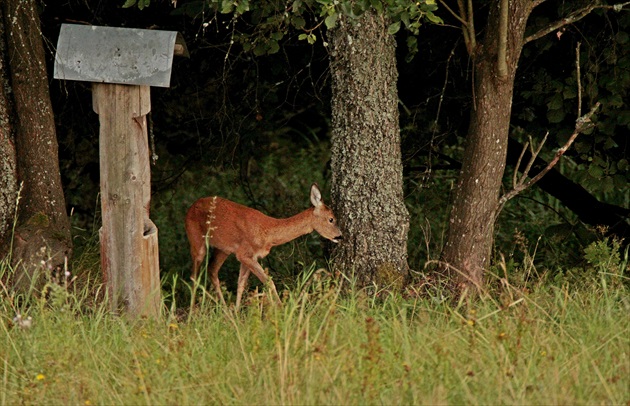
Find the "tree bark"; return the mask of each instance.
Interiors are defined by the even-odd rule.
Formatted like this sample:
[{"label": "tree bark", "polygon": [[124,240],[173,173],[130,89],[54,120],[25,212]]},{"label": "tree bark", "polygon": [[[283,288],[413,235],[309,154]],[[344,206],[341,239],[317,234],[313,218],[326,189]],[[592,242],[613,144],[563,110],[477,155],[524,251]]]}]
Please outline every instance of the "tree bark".
[{"label": "tree bark", "polygon": [[13,102],[10,92],[10,79],[8,75],[7,47],[6,46],[3,10],[0,6],[0,258],[5,258],[11,247],[2,243],[11,238],[12,227],[17,203],[16,201],[18,189],[16,153],[15,146],[13,114]]},{"label": "tree bark", "polygon": [[71,252],[72,243],[69,224],[61,182],[58,158],[58,148],[53,113],[50,100],[43,44],[38,13],[33,0],[5,0],[2,5],[10,76],[10,84],[13,95],[15,124],[15,144],[18,179],[22,184],[21,198],[18,210],[18,220],[13,243],[12,263],[21,265],[17,273],[26,284],[43,270],[48,270],[63,266],[64,260]]},{"label": "tree bark", "polygon": [[340,16],[337,26],[330,31],[332,90],[332,205],[344,235],[344,240],[336,246],[333,255],[336,268],[347,273],[354,272],[360,287],[375,283],[381,286],[401,285],[408,274],[407,253],[407,238],[409,227],[409,215],[403,199],[402,166],[398,115],[397,72],[395,53],[395,38],[387,33],[388,19],[370,10],[354,21]]},{"label": "tree bark", "polygon": [[[494,240],[494,222],[505,167],[515,73],[522,48],[526,23],[533,6],[531,0],[511,0],[508,5],[507,38],[500,36],[501,16],[506,16],[500,6],[501,0],[495,0],[491,2],[485,37],[473,54],[474,62],[473,106],[461,171],[457,185],[443,257],[452,280],[456,281],[456,290],[460,292],[472,286],[482,287],[484,283],[484,273],[489,264]],[[500,72],[497,56],[504,45],[505,71]]]}]

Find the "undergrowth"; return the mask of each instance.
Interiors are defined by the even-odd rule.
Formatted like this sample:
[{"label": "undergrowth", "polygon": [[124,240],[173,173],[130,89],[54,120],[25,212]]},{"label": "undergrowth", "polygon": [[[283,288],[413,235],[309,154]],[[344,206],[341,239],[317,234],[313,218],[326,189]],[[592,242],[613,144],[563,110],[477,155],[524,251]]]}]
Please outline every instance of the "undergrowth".
[{"label": "undergrowth", "polygon": [[[160,320],[133,320],[110,313],[95,281],[84,281],[79,288],[73,276],[64,272],[47,282],[45,295],[15,296],[3,283],[0,301],[0,404],[480,404],[626,404],[630,399],[630,333],[628,315],[630,304],[627,288],[627,252],[617,257],[607,244],[586,253],[597,277],[576,285],[570,280],[516,286],[500,274],[489,285],[493,287],[476,300],[451,303],[408,290],[402,293],[383,291],[371,296],[356,288],[350,275],[333,275],[313,265],[304,268],[294,285],[282,292],[283,306],[270,305],[265,294],[252,291],[241,313],[217,304],[213,294],[175,278],[167,286],[181,285],[192,292],[185,303],[167,299]],[[13,271],[4,263],[0,268],[0,280]]]}]

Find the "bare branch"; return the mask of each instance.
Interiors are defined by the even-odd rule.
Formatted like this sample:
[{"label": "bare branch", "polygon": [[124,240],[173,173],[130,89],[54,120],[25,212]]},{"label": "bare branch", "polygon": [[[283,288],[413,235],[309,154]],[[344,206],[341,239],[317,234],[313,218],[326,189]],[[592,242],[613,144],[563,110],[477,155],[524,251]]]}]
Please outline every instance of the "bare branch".
[{"label": "bare branch", "polygon": [[513,175],[513,188],[516,188],[518,184],[518,171],[520,167],[521,163],[526,151],[529,146],[529,142],[526,142],[517,161]]},{"label": "bare branch", "polygon": [[470,55],[473,57],[476,49],[476,33],[474,25],[473,0],[468,0],[468,22],[467,26],[469,31],[471,51]]},{"label": "bare branch", "polygon": [[508,0],[501,0],[500,5],[499,34],[499,38],[497,54],[497,68],[499,77],[504,78],[507,76],[507,45],[508,27],[509,13]]},{"label": "bare branch", "polygon": [[[547,140],[549,132],[547,132],[542,141],[536,150],[534,152],[533,143],[530,135],[529,141],[525,144],[517,162],[513,176],[513,190],[507,193],[511,193],[516,190],[521,190],[528,176],[532,166],[539,154]],[[522,172],[522,175],[519,179],[518,173],[521,163],[523,157],[527,149],[530,145],[531,156],[525,168]]]},{"label": "bare branch", "polygon": [[[506,202],[514,197],[537,182],[554,167],[562,156],[573,143],[579,134],[592,126],[591,121],[591,117],[599,107],[601,103],[597,102],[589,112],[583,116],[579,117],[576,121],[575,130],[567,142],[557,151],[555,156],[543,170],[527,182],[523,182],[526,175],[525,173],[516,187],[502,196],[499,201],[497,209],[495,213],[495,221]],[[540,151],[541,145],[531,159],[526,170],[528,172],[536,156]]]},{"label": "bare branch", "polygon": [[577,117],[581,117],[582,103],[582,94],[581,79],[580,56],[580,49],[581,43],[577,41],[576,52],[576,71],[577,81],[578,93],[577,98],[578,104],[577,113]]},{"label": "bare branch", "polygon": [[523,173],[523,175],[522,179],[520,183],[524,183],[524,179],[528,176],[532,166],[543,147],[547,140],[549,133],[550,132],[547,132],[535,152],[533,148],[533,143],[530,138],[531,151],[532,157],[528,163]]},{"label": "bare branch", "polygon": [[464,26],[466,26],[467,22],[464,17],[458,14],[447,5],[444,1],[445,0],[438,0],[441,6],[442,6],[455,18]]},{"label": "bare branch", "polygon": [[[550,24],[544,28],[529,36],[524,39],[523,45],[540,38],[564,26],[577,22],[589,14],[596,9],[612,9],[616,11],[619,11],[629,4],[630,6],[630,1],[622,3],[618,3],[614,5],[600,5],[593,3],[584,8],[576,10],[568,15],[568,16]],[[533,4],[535,6],[543,2],[537,0],[537,1]]]},{"label": "bare branch", "polygon": [[445,4],[445,0],[439,0],[442,5],[446,7],[449,12],[455,16],[462,25],[462,30],[467,51],[470,56],[473,58],[476,47],[476,35],[474,25],[474,16],[472,4],[472,0],[457,0],[458,10],[459,8],[459,14],[457,14]]},{"label": "bare branch", "polygon": [[[584,116],[581,115],[581,104],[582,90],[581,86],[580,61],[580,43],[578,42],[576,49],[576,62],[577,68],[576,77],[578,88],[578,113],[574,132],[564,146],[558,150],[555,157],[545,168],[529,181],[525,182],[531,168],[547,139],[549,132],[547,132],[538,148],[534,152],[531,136],[528,143],[526,143],[518,159],[513,176],[513,189],[502,196],[499,201],[495,215],[495,222],[506,202],[541,179],[547,173],[554,167],[561,157],[572,144],[579,134],[592,126],[591,122],[591,118],[601,103],[597,102],[591,110]],[[520,168],[521,162],[527,148],[530,144],[532,145],[531,152],[531,157],[526,167],[522,172],[522,175],[519,179],[517,174]]]}]

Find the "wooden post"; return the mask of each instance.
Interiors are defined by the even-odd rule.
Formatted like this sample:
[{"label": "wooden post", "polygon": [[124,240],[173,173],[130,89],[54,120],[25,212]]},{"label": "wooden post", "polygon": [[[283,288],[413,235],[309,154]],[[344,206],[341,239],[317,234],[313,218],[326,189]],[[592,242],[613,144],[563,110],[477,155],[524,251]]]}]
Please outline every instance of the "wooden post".
[{"label": "wooden post", "polygon": [[101,187],[102,227],[100,231],[102,268],[111,308],[115,311],[123,310],[133,316],[159,317],[161,303],[157,228],[149,218],[150,200],[150,169],[146,117],[150,109],[150,86],[145,86],[93,83],[93,107],[100,119],[100,179]]},{"label": "wooden post", "polygon": [[173,55],[189,56],[184,40],[178,32],[127,28],[62,24],[55,58],[54,77],[58,79],[93,82],[93,107],[100,120],[99,146],[100,150],[101,200],[103,225],[100,231],[102,272],[112,311],[122,311],[134,317],[159,317],[161,305],[161,289],[159,272],[158,229],[149,217],[150,201],[150,170],[146,115],[150,110],[150,86],[169,87]]}]

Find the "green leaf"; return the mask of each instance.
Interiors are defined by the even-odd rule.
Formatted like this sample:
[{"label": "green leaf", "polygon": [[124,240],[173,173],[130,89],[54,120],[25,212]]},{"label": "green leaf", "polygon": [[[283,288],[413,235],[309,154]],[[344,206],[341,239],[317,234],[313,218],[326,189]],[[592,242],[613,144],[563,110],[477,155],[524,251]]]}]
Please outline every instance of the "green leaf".
[{"label": "green leaf", "polygon": [[315,34],[311,33],[310,33],[307,38],[307,42],[312,45],[313,44],[316,42],[317,38]]},{"label": "green leaf", "polygon": [[372,7],[379,13],[382,13],[383,11],[383,5],[381,1],[379,0],[372,0],[371,3]]},{"label": "green leaf", "polygon": [[612,137],[607,137],[604,143],[604,149],[606,150],[618,147],[618,145]]},{"label": "green leaf", "polygon": [[623,107],[624,104],[622,96],[619,94],[613,94],[607,98],[607,104],[611,107],[616,107],[618,108]]},{"label": "green leaf", "polygon": [[304,33],[300,34],[299,33],[298,40],[304,40],[308,38],[308,34]]},{"label": "green leaf", "polygon": [[270,40],[269,43],[268,54],[274,54],[278,52],[280,48],[280,47],[277,41],[275,40]]},{"label": "green leaf", "polygon": [[300,16],[295,16],[291,18],[291,22],[294,27],[299,30],[304,28],[306,23],[304,18]]},{"label": "green leaf", "polygon": [[443,24],[443,20],[439,17],[432,13],[432,12],[429,11],[425,13],[426,18],[430,21],[435,24]]},{"label": "green leaf", "polygon": [[607,176],[602,179],[601,187],[602,185],[602,191],[606,193],[609,193],[613,191],[615,187],[614,186],[614,180],[611,176]]},{"label": "green leaf", "polygon": [[400,18],[400,19],[404,24],[407,28],[410,24],[410,19],[409,12],[405,11],[401,13]]},{"label": "green leaf", "polygon": [[414,58],[418,51],[418,45],[417,38],[411,35],[407,37],[408,56],[407,54],[406,58],[405,58],[407,62],[409,62]]},{"label": "green leaf", "polygon": [[575,142],[574,147],[577,152],[581,154],[586,154],[590,153],[592,148],[591,143],[590,143],[583,141],[579,141]]},{"label": "green leaf", "polygon": [[576,89],[574,87],[570,86],[566,86],[563,91],[562,94],[564,99],[574,99],[577,95]]},{"label": "green leaf", "polygon": [[137,2],[137,0],[126,0],[122,7],[123,8],[129,8],[134,6]]},{"label": "green leaf", "polygon": [[629,166],[629,164],[628,160],[624,159],[622,159],[617,162],[617,166],[618,170],[623,171],[624,171],[628,170]]},{"label": "green leaf", "polygon": [[623,125],[630,126],[630,110],[626,110],[619,112],[617,115],[617,122],[619,125]]},{"label": "green leaf", "polygon": [[547,113],[547,118],[550,123],[559,123],[563,121],[565,117],[565,113],[563,110],[559,109],[557,110],[549,110]]},{"label": "green leaf", "polygon": [[628,186],[628,181],[627,181],[625,176],[618,174],[613,177],[613,182],[616,188],[620,189],[627,188]]},{"label": "green leaf", "polygon": [[263,44],[259,43],[254,47],[253,52],[255,56],[261,56],[265,54],[267,50],[265,46]]},{"label": "green leaf", "polygon": [[594,178],[599,179],[603,176],[604,172],[603,168],[596,164],[592,163],[589,166],[588,171],[589,175],[593,177]]},{"label": "green leaf", "polygon": [[249,1],[247,0],[240,0],[236,6],[236,13],[241,14],[241,15],[248,11],[249,11]]},{"label": "green leaf", "polygon": [[221,13],[224,14],[228,14],[232,13],[234,9],[234,5],[232,0],[223,0],[222,2]]},{"label": "green leaf", "polygon": [[325,24],[327,28],[328,29],[332,29],[335,27],[337,19],[337,13],[334,13],[325,18]]},{"label": "green leaf", "polygon": [[398,22],[392,23],[388,28],[388,33],[392,35],[397,33],[400,29],[401,23],[399,20]]},{"label": "green leaf", "polygon": [[547,104],[548,109],[551,110],[557,110],[562,108],[563,106],[563,99],[562,94],[558,93],[551,97],[551,98]]}]

